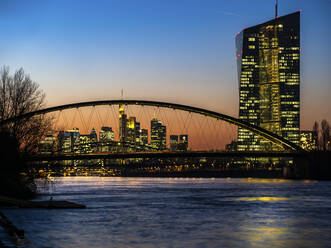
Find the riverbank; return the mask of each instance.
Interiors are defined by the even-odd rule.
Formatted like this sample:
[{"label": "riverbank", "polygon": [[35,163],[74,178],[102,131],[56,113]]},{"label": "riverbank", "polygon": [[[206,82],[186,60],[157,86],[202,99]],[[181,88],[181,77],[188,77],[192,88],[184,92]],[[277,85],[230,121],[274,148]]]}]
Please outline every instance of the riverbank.
[{"label": "riverbank", "polygon": [[68,201],[60,201],[51,199],[47,201],[32,201],[13,198],[4,196],[0,196],[0,206],[12,207],[23,208],[42,208],[57,209],[62,208],[60,209],[77,208],[86,208],[86,206],[84,205]]}]

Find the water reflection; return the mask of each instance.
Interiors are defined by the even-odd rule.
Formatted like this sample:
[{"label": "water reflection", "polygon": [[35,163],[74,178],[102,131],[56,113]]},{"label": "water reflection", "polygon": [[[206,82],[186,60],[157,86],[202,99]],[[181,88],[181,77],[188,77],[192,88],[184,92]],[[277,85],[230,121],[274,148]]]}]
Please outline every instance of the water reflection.
[{"label": "water reflection", "polygon": [[238,200],[243,201],[256,201],[271,202],[282,201],[286,200],[290,200],[292,198],[286,197],[239,197]]},{"label": "water reflection", "polygon": [[331,182],[274,180],[270,179],[235,179],[231,178],[221,179],[215,178],[211,179],[201,178],[194,179],[182,178],[114,178],[76,177],[72,178],[59,178],[55,189],[42,195],[39,199],[49,199],[51,194],[56,200],[69,200],[84,204],[88,208],[76,210],[1,209],[18,226],[25,229],[26,235],[34,247],[50,247],[54,248],[65,247],[178,247],[303,247],[327,247],[331,241],[330,233],[331,205]]}]

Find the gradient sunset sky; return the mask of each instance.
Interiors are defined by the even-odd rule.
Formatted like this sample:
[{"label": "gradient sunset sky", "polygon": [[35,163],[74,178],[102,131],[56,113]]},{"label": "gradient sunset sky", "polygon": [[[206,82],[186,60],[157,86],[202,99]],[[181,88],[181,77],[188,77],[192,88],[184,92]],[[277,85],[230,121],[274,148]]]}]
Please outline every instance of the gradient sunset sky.
[{"label": "gradient sunset sky", "polygon": [[[37,82],[46,93],[48,106],[91,100],[110,99],[119,99],[122,87],[125,99],[141,99],[167,101],[201,107],[232,115],[238,116],[238,83],[236,67],[234,35],[243,29],[273,19],[275,1],[271,0],[233,1],[213,0],[172,0],[121,0],[115,1],[97,0],[93,1],[75,0],[34,1],[12,0],[0,0],[0,66],[9,66],[12,72],[21,67]],[[330,26],[331,0],[279,0],[279,16],[301,10],[301,129],[311,129],[314,121],[326,119],[331,123],[331,99]]]}]

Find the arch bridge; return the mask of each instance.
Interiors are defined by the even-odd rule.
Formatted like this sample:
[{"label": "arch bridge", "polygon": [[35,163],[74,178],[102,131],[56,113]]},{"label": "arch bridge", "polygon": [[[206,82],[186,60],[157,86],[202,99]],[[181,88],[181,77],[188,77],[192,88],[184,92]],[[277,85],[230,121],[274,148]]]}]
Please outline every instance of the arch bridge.
[{"label": "arch bridge", "polygon": [[[161,119],[154,113],[161,109],[167,109],[158,113],[164,116],[166,111],[170,116],[175,115],[169,112],[178,111],[180,119],[185,114],[188,116],[194,115],[198,121],[195,121],[199,130],[199,125],[204,122],[210,127],[211,138],[205,139],[215,139],[213,123],[222,122],[232,126],[232,130],[239,128],[245,129],[271,143],[279,147],[278,151],[228,151],[219,148],[194,150],[187,149],[184,151],[179,150],[173,151],[169,148],[170,141],[168,136],[166,139],[168,144],[161,151],[149,150],[147,149],[150,145],[152,137],[148,138],[148,144],[138,151],[133,149],[123,149],[124,142],[121,143],[121,130],[119,130],[117,135],[118,141],[109,143],[113,148],[116,143],[120,149],[104,152],[88,152],[91,154],[83,154],[83,152],[75,152],[63,154],[55,151],[51,154],[40,154],[30,159],[39,160],[47,160],[86,159],[107,158],[126,158],[167,157],[179,157],[183,156],[192,157],[239,157],[244,156],[267,157],[292,157],[304,152],[299,146],[269,131],[229,115],[202,108],[168,102],[141,100],[102,100],[96,101],[80,102],[51,107],[24,114],[2,121],[0,125],[7,125],[14,122],[32,118],[36,116],[45,115],[49,114],[54,116],[57,112],[59,117],[65,111],[71,111],[76,110],[81,114],[80,110],[88,107],[94,109],[97,107],[111,107],[114,113],[114,106],[119,106],[119,115],[116,125],[118,124],[125,110],[129,111],[131,107],[135,111],[140,111],[140,116],[144,116],[143,111],[136,109],[145,107],[152,108],[154,114],[153,119]],[[189,125],[183,121],[179,124],[184,126],[183,131]],[[96,118],[102,119],[103,114],[97,113]],[[171,123],[173,117],[169,117],[167,123]],[[133,122],[138,123],[135,116]],[[209,119],[206,121],[202,120],[205,118]],[[151,133],[152,126],[149,131]],[[129,119],[128,116],[124,117]]]}]

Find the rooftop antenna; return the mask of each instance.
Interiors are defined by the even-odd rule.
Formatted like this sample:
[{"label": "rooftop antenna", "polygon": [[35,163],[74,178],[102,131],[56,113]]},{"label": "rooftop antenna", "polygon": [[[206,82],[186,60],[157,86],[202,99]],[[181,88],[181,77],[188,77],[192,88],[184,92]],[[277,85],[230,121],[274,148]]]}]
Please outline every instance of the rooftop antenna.
[{"label": "rooftop antenna", "polygon": [[123,100],[123,89],[121,89],[121,100]]},{"label": "rooftop antenna", "polygon": [[275,19],[279,18],[278,17],[278,0],[276,0],[275,11]]}]

